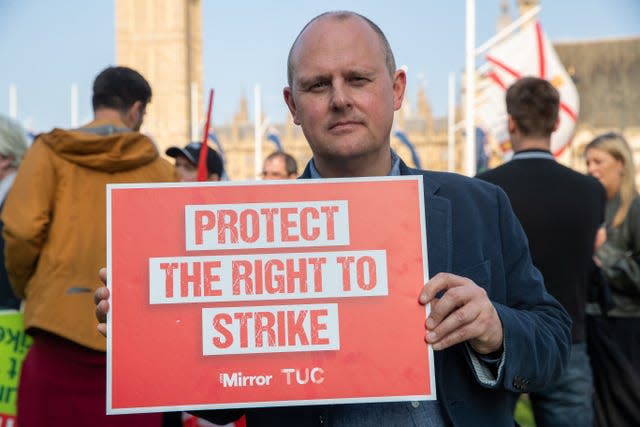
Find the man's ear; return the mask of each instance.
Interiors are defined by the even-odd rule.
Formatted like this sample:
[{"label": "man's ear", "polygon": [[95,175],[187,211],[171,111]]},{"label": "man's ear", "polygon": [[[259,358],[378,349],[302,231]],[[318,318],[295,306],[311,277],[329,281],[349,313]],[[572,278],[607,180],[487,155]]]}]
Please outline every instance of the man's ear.
[{"label": "man's ear", "polygon": [[293,120],[296,125],[300,125],[300,122],[297,116],[297,110],[291,88],[287,86],[283,90],[284,99],[291,113]]},{"label": "man's ear", "polygon": [[515,121],[511,115],[508,115],[508,132],[511,134],[515,133],[517,126]]},{"label": "man's ear", "polygon": [[141,115],[143,114],[142,110],[143,108],[141,100],[137,100],[127,109],[125,114],[121,117],[123,122],[128,128],[133,129],[139,121]]},{"label": "man's ear", "polygon": [[400,69],[395,72],[393,79],[394,103],[394,110],[398,110],[401,108],[404,97],[405,90],[406,86],[406,72],[402,69]]},{"label": "man's ear", "polygon": [[558,128],[560,124],[560,116],[558,115],[555,122],[554,126],[552,130],[552,132],[555,132]]}]

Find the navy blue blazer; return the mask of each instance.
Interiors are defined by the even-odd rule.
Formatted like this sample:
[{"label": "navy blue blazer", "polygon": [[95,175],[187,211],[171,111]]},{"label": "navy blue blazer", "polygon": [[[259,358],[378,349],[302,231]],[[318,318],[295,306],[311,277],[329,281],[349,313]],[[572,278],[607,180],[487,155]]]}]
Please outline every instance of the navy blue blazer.
[{"label": "navy blue blazer", "polygon": [[[431,276],[441,272],[448,272],[469,278],[486,290],[500,317],[504,331],[504,357],[494,385],[483,383],[474,369],[469,347],[462,344],[434,353],[437,396],[445,421],[455,426],[512,426],[515,403],[520,393],[539,389],[561,373],[568,360],[571,341],[571,320],[559,303],[545,291],[541,274],[532,263],[526,238],[504,192],[493,184],[455,174],[410,169],[401,161],[400,170],[402,175],[423,175],[429,272]],[[331,426],[342,427],[379,426],[428,426],[428,416],[417,407],[406,402],[249,409],[245,411],[249,427],[284,426]],[[232,411],[212,411],[197,414],[218,422],[233,419]],[[300,178],[310,178],[309,166]]]}]

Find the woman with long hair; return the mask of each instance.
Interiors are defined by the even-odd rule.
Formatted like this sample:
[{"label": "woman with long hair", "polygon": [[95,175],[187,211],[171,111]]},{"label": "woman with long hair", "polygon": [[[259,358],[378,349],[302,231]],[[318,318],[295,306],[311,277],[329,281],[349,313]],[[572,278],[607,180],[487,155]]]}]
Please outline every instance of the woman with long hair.
[{"label": "woman with long hair", "polygon": [[598,179],[605,188],[607,196],[605,215],[607,239],[596,251],[595,260],[601,269],[602,285],[607,287],[611,295],[612,307],[605,308],[597,304],[591,304],[587,307],[588,345],[594,376],[595,393],[594,397],[595,425],[599,427],[610,426],[637,426],[640,421],[640,202],[636,186],[636,172],[633,160],[633,154],[626,140],[620,134],[608,133],[597,137],[586,146],[585,153],[588,173]]}]

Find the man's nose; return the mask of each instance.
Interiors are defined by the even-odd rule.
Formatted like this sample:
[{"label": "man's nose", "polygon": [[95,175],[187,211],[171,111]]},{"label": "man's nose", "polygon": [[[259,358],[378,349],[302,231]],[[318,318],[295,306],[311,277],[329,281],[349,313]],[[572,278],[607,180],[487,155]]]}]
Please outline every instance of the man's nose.
[{"label": "man's nose", "polygon": [[353,104],[351,94],[347,85],[343,83],[333,84],[332,90],[331,103],[332,109],[336,110],[340,110],[351,107]]}]

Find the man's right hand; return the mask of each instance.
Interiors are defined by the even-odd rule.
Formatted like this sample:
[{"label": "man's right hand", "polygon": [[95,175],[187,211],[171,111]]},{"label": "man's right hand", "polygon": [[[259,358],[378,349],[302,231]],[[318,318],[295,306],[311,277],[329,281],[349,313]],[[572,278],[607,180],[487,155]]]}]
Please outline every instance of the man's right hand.
[{"label": "man's right hand", "polygon": [[99,270],[99,276],[101,280],[105,285],[97,289],[94,294],[94,302],[96,305],[95,314],[96,312],[96,317],[99,322],[97,326],[98,332],[106,337],[107,331],[106,321],[109,310],[109,302],[110,292],[106,285],[107,271],[105,267]]}]

